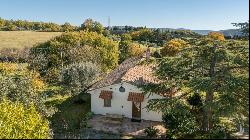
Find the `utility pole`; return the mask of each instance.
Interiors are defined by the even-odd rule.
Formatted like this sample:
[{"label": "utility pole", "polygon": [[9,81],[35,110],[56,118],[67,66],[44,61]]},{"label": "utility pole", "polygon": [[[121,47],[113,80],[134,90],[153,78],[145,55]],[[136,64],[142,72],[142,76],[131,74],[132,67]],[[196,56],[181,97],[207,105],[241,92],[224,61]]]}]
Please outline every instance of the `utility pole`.
[{"label": "utility pole", "polygon": [[110,26],[110,15],[108,18],[108,29],[109,31],[111,27]]}]

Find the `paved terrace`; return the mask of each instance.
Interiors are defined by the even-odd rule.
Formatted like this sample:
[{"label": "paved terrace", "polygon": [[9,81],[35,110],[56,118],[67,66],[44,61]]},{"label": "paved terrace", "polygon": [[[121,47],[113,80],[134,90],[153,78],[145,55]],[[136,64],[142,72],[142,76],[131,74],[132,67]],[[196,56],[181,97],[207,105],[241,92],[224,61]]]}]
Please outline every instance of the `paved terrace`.
[{"label": "paved terrace", "polygon": [[148,127],[153,126],[158,129],[159,129],[159,134],[157,135],[164,135],[166,131],[166,130],[161,122],[157,122],[153,121],[143,120],[140,122],[131,122],[131,119],[123,117],[122,119],[113,118],[108,116],[100,115],[94,115],[88,122],[88,123],[91,127],[93,129],[116,134],[130,135],[133,136],[145,136],[144,129]]}]

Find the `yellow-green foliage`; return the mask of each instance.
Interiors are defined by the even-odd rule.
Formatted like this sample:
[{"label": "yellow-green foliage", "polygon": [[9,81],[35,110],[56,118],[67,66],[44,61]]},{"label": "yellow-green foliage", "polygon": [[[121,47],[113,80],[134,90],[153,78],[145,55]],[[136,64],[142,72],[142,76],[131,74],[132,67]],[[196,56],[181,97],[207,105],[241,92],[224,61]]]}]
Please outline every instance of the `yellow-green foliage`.
[{"label": "yellow-green foliage", "polygon": [[134,40],[139,40],[144,41],[151,38],[153,36],[153,32],[151,30],[147,29],[140,29],[142,30],[132,32],[131,35],[131,36],[133,39]]},{"label": "yellow-green foliage", "polygon": [[[48,74],[52,69],[60,69],[62,65],[61,65],[63,60],[64,66],[73,63],[77,61],[86,62],[86,61],[97,62],[101,67],[103,71],[107,71],[111,70],[117,66],[118,62],[118,43],[96,32],[81,31],[79,32],[73,32],[65,33],[51,40],[44,43],[40,44],[35,47],[31,49],[31,56],[30,60],[37,60],[35,59],[42,60],[37,55],[44,55],[44,62],[31,62],[33,68],[38,69],[41,74],[46,70]],[[93,52],[86,54],[84,50],[83,52],[81,48],[85,48],[85,46],[89,46]],[[44,51],[38,52],[39,49],[44,49]],[[41,65],[45,65],[45,67],[40,68]],[[76,50],[81,50],[77,53],[74,53],[78,51]],[[96,60],[88,60],[91,58]],[[83,59],[82,55],[86,56]],[[62,57],[60,52],[63,53]],[[78,54],[82,52],[84,54]],[[46,76],[46,73],[42,74]]]},{"label": "yellow-green foliage", "polygon": [[161,54],[164,56],[172,56],[176,55],[179,51],[187,45],[187,42],[183,41],[185,40],[178,39],[173,39],[169,41],[170,42],[165,43],[162,49],[161,50]]},{"label": "yellow-green foliage", "polygon": [[81,32],[80,35],[81,40],[82,44],[85,44],[94,47],[98,53],[99,54],[101,55],[101,62],[103,66],[102,67],[103,70],[106,71],[110,70],[116,67],[118,63],[118,43],[111,40],[105,37],[101,34],[99,34],[95,32]]},{"label": "yellow-green foliage", "polygon": [[223,34],[218,32],[209,32],[208,35],[209,38],[213,40],[222,41],[226,40],[225,39]]},{"label": "yellow-green foliage", "polygon": [[7,63],[0,63],[0,72],[4,74],[10,74],[16,72],[17,68],[18,65],[14,63],[9,63],[5,62]]},{"label": "yellow-green foliage", "polygon": [[52,38],[61,34],[60,32],[44,32],[26,31],[0,31],[0,49],[3,48],[23,48],[27,47],[29,48],[38,43],[40,43],[48,40]]},{"label": "yellow-green foliage", "polygon": [[0,138],[3,139],[40,139],[49,138],[49,125],[48,121],[42,118],[36,110],[34,105],[30,105],[30,106],[26,108],[23,104],[16,102],[14,103],[7,100],[4,100],[0,102]]},{"label": "yellow-green foliage", "polygon": [[[158,51],[159,51],[163,48],[161,47],[156,47],[158,48],[154,47],[149,47],[151,55],[155,52]],[[145,45],[141,45],[140,43],[140,47],[144,50],[142,51],[146,51],[148,47]]]},{"label": "yellow-green foliage", "polygon": [[141,47],[144,46],[137,43],[131,43],[128,47],[128,52],[127,52],[129,56],[130,57],[137,56],[142,54],[146,51],[145,47]]},{"label": "yellow-green foliage", "polygon": [[17,74],[26,76],[31,77],[32,81],[32,87],[36,90],[40,90],[44,89],[46,85],[45,84],[41,78],[40,77],[39,73],[34,71],[30,71],[26,68],[26,64],[9,63],[5,62],[6,63],[0,63],[0,74],[7,75],[13,75]]},{"label": "yellow-green foliage", "polygon": [[219,117],[219,120],[218,125],[223,128],[228,132],[237,132],[237,127],[235,121],[234,121],[231,119],[227,117]]}]

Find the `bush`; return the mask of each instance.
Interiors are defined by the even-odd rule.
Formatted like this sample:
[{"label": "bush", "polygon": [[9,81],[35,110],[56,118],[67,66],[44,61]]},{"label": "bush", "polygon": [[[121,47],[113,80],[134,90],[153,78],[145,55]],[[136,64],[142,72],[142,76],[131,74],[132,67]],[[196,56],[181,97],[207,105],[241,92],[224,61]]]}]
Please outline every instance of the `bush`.
[{"label": "bush", "polygon": [[19,49],[15,48],[4,48],[0,49],[0,61],[7,62],[9,61],[14,62],[24,63],[27,62],[28,55],[29,51],[29,48],[17,48]]},{"label": "bush", "polygon": [[0,101],[0,138],[3,139],[44,139],[49,138],[49,122],[41,117],[37,111],[36,112],[35,106],[31,104],[29,107],[25,107],[22,103],[18,102],[13,102],[3,99],[5,100]]},{"label": "bush", "polygon": [[30,71],[25,67],[27,66],[23,64],[11,63],[0,63],[0,74],[4,75],[5,76],[15,76],[20,75],[18,76],[26,77],[31,79],[32,87],[36,90],[43,90],[46,86],[46,85],[40,77],[39,73],[35,71]]},{"label": "bush", "polygon": [[155,50],[157,51],[154,51],[153,56],[156,58],[161,58],[163,56],[161,55],[159,50]]},{"label": "bush", "polygon": [[147,127],[144,131],[144,134],[145,132],[147,136],[151,138],[156,137],[159,132],[160,131],[152,126],[151,127]]},{"label": "bush", "polygon": [[217,32],[209,32],[207,36],[212,39],[214,40],[223,41],[225,40],[223,33]]},{"label": "bush", "polygon": [[92,118],[93,114],[93,112],[87,112],[86,115],[85,113],[82,121],[80,125],[81,129],[82,128],[90,127],[87,122],[88,120]]},{"label": "bush", "polygon": [[35,104],[37,111],[43,115],[48,116],[52,115],[54,112],[45,107],[44,102],[44,100],[42,92],[44,89],[45,84],[43,82],[39,77],[38,73],[31,72],[26,69],[18,68],[19,66],[14,64],[0,63],[0,100],[4,98],[14,102],[17,101],[22,103],[25,105]]},{"label": "bush", "polygon": [[47,88],[46,88],[43,93],[45,96],[50,97],[56,96],[59,95],[65,95],[65,92],[63,92],[63,88],[59,86],[51,86]]},{"label": "bush", "polygon": [[179,138],[185,135],[191,134],[199,129],[199,125],[197,123],[195,117],[189,110],[188,106],[181,102],[178,102],[169,110],[163,114],[163,120],[165,127],[166,128],[168,129],[167,134],[166,133],[167,138],[171,138],[171,139],[175,138]]},{"label": "bush", "polygon": [[219,117],[219,118],[216,122],[214,128],[211,132],[211,136],[210,134],[209,137],[214,138],[230,138],[232,134],[237,132],[237,128],[236,124],[232,119],[224,117]]},{"label": "bush", "polygon": [[160,53],[161,53],[162,56],[175,56],[179,51],[180,53],[180,50],[187,46],[188,43],[185,41],[181,39],[174,39],[170,40],[171,41],[165,43],[163,46],[163,48],[162,48]]},{"label": "bush", "polygon": [[60,70],[55,68],[51,68],[53,69],[49,69],[44,78],[49,84],[53,85],[57,85],[57,84],[59,80]]},{"label": "bush", "polygon": [[62,85],[71,91],[71,93],[76,94],[77,94],[86,89],[90,86],[98,75],[99,73],[99,69],[96,65],[92,63],[87,62],[85,63],[74,63],[66,67],[61,71],[61,76],[60,74],[61,79],[61,81],[60,79]]},{"label": "bush", "polygon": [[82,31],[78,32],[71,32],[65,33],[50,40],[46,42],[39,44],[34,47],[30,49],[29,58],[30,69],[38,70],[42,77],[45,76],[50,83],[54,83],[60,79],[52,78],[52,75],[55,78],[64,65],[65,66],[69,65],[73,63],[87,62],[98,63],[102,71],[107,72],[113,69],[117,66],[118,62],[118,54],[119,56],[118,47],[118,43],[102,35],[95,32]]}]

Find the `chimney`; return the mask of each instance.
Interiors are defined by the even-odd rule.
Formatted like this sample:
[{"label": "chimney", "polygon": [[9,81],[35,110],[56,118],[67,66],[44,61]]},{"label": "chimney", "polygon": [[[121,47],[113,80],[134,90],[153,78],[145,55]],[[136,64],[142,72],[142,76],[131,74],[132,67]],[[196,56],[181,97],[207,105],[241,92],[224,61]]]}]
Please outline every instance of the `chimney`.
[{"label": "chimney", "polygon": [[139,77],[138,82],[139,85],[143,85],[144,82],[143,77]]},{"label": "chimney", "polygon": [[148,64],[150,57],[150,48],[148,47],[146,51],[146,60]]}]

